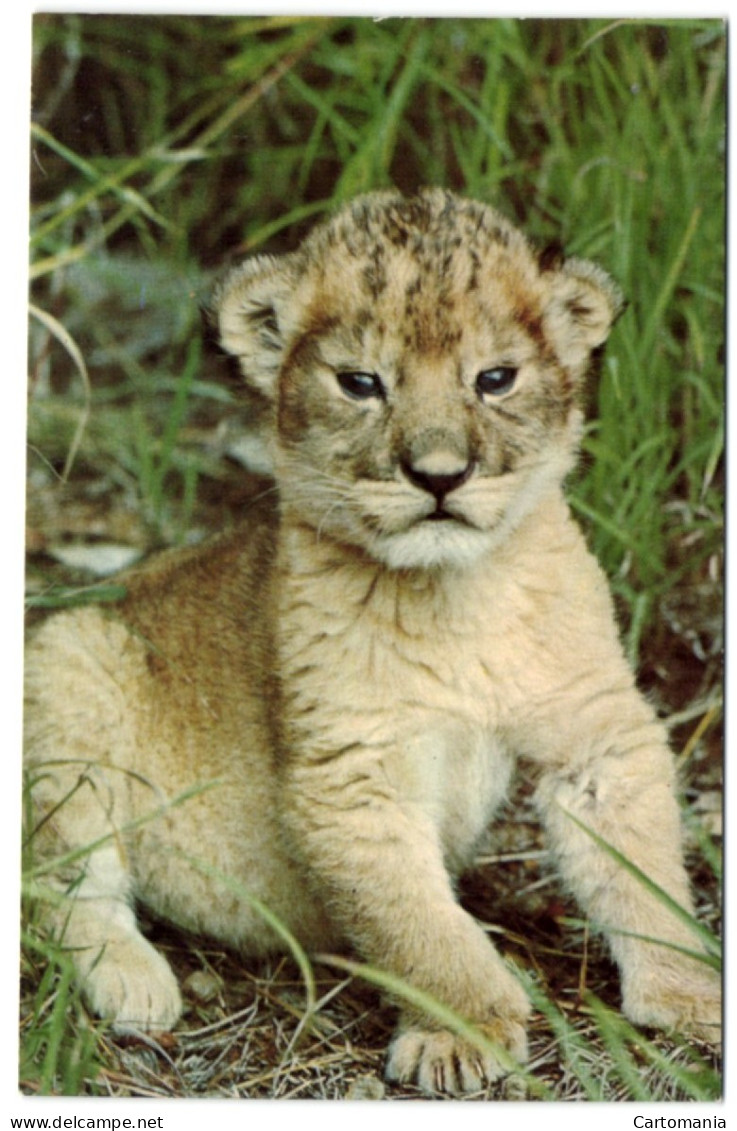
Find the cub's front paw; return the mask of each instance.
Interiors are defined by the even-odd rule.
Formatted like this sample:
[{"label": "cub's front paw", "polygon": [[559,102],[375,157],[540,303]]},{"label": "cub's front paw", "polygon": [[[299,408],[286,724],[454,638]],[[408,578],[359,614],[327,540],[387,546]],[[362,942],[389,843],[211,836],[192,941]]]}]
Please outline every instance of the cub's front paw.
[{"label": "cub's front paw", "polygon": [[415,1083],[426,1093],[446,1093],[454,1095],[476,1092],[513,1069],[515,1063],[524,1062],[527,1058],[527,1043],[525,1027],[521,1021],[498,1019],[475,1027],[496,1048],[480,1049],[450,1031],[414,1028],[398,1033],[390,1046],[386,1072],[387,1079],[401,1083]]},{"label": "cub's front paw", "polygon": [[626,979],[623,991],[623,1011],[630,1020],[641,1026],[651,1026],[667,1031],[673,1031],[694,1037],[718,1048],[721,1043],[722,1004],[721,982],[718,975],[701,964],[689,962],[682,965],[664,965],[659,968],[649,967]]},{"label": "cub's front paw", "polygon": [[97,1014],[112,1021],[115,1029],[120,1032],[135,1030],[167,1031],[173,1027],[182,1012],[182,1002],[176,978],[165,959],[140,934],[129,938],[108,942],[97,958],[91,962],[82,982],[83,993],[91,1009]]}]

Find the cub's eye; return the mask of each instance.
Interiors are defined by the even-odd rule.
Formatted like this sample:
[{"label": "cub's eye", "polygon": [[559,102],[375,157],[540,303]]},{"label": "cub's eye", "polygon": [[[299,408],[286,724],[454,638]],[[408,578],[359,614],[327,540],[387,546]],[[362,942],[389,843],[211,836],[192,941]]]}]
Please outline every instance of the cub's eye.
[{"label": "cub's eye", "polygon": [[517,369],[510,366],[500,366],[479,372],[476,381],[476,390],[481,399],[488,396],[497,397],[509,392],[514,385],[517,377]]},{"label": "cub's eye", "polygon": [[337,374],[337,381],[343,391],[351,398],[361,400],[372,398],[383,398],[385,393],[384,387],[379,377],[373,374],[357,371],[346,371]]}]

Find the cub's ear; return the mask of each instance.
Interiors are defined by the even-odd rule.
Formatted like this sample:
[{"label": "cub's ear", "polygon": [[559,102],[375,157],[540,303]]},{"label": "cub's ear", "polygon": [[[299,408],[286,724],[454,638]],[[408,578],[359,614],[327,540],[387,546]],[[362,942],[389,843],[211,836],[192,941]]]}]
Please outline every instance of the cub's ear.
[{"label": "cub's ear", "polygon": [[623,310],[625,305],[620,289],[604,270],[586,260],[570,258],[551,269],[542,266],[542,273],[550,278],[549,300],[546,307],[545,318],[549,332],[556,343],[560,357],[570,364],[579,364],[585,361],[591,353],[605,342],[614,323]]},{"label": "cub's ear", "polygon": [[295,274],[292,257],[257,256],[244,262],[230,271],[215,289],[212,302],[218,325],[221,344],[230,353],[239,359],[241,369],[248,382],[267,395],[271,394],[284,356],[287,333],[286,324],[286,305],[295,285]]}]

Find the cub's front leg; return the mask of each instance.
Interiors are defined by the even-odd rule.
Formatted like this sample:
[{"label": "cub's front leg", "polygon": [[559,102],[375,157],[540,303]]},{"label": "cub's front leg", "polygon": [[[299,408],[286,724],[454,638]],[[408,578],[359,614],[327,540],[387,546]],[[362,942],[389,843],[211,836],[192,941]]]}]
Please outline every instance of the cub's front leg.
[{"label": "cub's front leg", "polygon": [[623,1011],[637,1024],[688,1033],[717,1045],[720,1039],[721,987],[719,976],[704,960],[705,951],[693,928],[589,834],[607,842],[692,916],[693,906],[682,855],[680,813],[675,794],[673,759],[662,729],[634,688],[597,694],[572,712],[578,731],[566,764],[545,769],[537,797],[563,876],[594,924],[604,930],[621,973]]},{"label": "cub's front leg", "polygon": [[509,1070],[510,1061],[524,1061],[527,1054],[525,1024],[529,1011],[527,997],[480,927],[457,903],[443,859],[437,828],[421,805],[404,800],[390,784],[383,758],[355,748],[320,764],[301,763],[290,770],[285,793],[285,821],[292,844],[318,894],[344,935],[366,961],[407,981],[476,1024],[498,1048],[499,1054],[482,1053],[417,1009],[402,1008],[398,1029],[389,1050],[387,1077],[403,1082],[416,1081],[425,1092],[472,1093]]}]

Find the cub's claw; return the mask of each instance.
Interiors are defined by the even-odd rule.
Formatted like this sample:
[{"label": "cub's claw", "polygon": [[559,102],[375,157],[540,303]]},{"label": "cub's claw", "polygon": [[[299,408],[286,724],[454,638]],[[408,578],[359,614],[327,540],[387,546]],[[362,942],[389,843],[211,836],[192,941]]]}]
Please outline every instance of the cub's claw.
[{"label": "cub's claw", "polygon": [[488,1084],[512,1071],[516,1062],[524,1062],[527,1058],[527,1040],[524,1026],[518,1021],[497,1021],[475,1027],[495,1047],[482,1050],[461,1037],[446,1030],[412,1029],[399,1033],[391,1043],[386,1070],[387,1079],[400,1083],[415,1083],[428,1094],[446,1093],[452,1095],[461,1095],[480,1091]]}]

